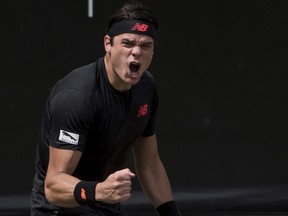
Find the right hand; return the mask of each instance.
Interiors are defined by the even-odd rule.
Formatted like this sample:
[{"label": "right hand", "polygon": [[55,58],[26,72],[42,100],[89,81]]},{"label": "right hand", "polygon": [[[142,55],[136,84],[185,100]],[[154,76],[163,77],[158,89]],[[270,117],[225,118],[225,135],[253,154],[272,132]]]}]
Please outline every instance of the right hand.
[{"label": "right hand", "polygon": [[125,168],[127,169],[120,170],[108,176],[106,180],[103,182],[97,184],[96,189],[96,191],[95,200],[107,203],[112,204],[125,201],[131,196],[131,186],[132,184],[131,179],[136,175],[129,170],[131,169]]}]

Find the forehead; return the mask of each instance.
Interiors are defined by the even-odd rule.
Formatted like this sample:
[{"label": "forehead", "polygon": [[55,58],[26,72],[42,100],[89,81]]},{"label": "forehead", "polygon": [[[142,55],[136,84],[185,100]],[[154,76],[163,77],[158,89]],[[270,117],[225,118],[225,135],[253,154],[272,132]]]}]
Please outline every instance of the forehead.
[{"label": "forehead", "polygon": [[148,36],[139,34],[126,33],[122,33],[124,34],[121,34],[114,37],[118,39],[118,40],[122,40],[124,39],[132,41],[141,42],[145,42],[145,43],[149,42],[154,43],[154,39]]}]

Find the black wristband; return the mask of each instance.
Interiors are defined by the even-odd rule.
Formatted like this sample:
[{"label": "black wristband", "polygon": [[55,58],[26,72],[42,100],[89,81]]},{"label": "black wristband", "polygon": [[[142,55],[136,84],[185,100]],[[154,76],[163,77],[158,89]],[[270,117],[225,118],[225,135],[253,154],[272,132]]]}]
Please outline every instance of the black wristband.
[{"label": "black wristband", "polygon": [[176,206],[176,202],[173,200],[162,204],[156,208],[156,209],[160,216],[181,216],[180,212],[177,205]]},{"label": "black wristband", "polygon": [[74,191],[74,197],[77,203],[81,205],[87,205],[92,204],[96,202],[95,197],[95,188],[97,184],[97,182],[91,182],[81,181],[75,186]]}]

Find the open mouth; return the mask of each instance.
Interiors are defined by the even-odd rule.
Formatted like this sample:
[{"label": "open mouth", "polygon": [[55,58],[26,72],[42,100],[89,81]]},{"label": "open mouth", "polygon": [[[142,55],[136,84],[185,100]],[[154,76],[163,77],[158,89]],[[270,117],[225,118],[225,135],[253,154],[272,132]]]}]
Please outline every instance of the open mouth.
[{"label": "open mouth", "polygon": [[132,73],[137,73],[139,71],[140,67],[140,63],[134,62],[130,62],[129,64],[129,68]]}]

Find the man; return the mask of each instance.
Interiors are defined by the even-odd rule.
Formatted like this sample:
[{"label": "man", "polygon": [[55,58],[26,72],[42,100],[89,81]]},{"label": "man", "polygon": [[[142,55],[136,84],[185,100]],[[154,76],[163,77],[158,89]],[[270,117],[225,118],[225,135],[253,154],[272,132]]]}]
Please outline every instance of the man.
[{"label": "man", "polygon": [[155,34],[158,24],[151,11],[145,6],[137,1],[133,3],[127,3],[114,14],[108,24],[107,33],[104,38],[105,56],[93,63],[75,70],[56,83],[47,101],[39,138],[36,160],[36,172],[31,199],[31,211],[33,216],[40,215],[67,216],[79,215],[100,216],[119,216],[126,215],[120,204],[131,196],[131,181],[136,175],[124,166],[129,148],[132,147],[137,176],[143,189],[161,216],[179,216],[180,214],[172,195],[170,184],[157,150],[157,141],[155,131],[155,122],[157,107],[157,94],[152,76],[147,70],[152,60],[155,42]]}]

